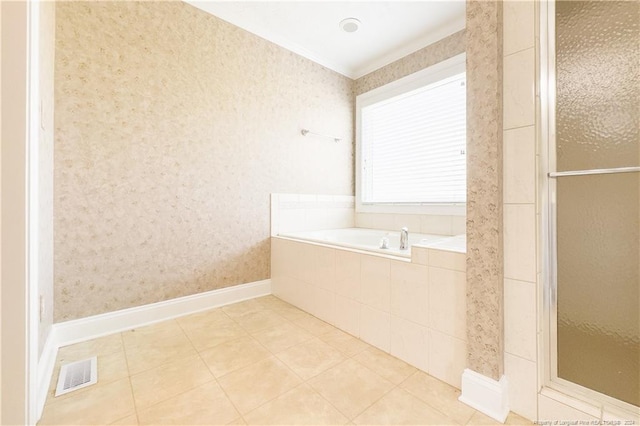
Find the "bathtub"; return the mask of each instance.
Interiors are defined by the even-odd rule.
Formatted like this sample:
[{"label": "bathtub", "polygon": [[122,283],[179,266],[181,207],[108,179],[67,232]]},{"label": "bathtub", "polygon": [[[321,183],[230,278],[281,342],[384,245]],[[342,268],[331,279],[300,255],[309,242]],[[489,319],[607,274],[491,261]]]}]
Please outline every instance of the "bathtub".
[{"label": "bathtub", "polygon": [[[414,233],[409,232],[409,248],[405,250],[399,250],[400,240],[400,232],[360,228],[345,228],[339,229],[283,233],[279,235],[281,237],[353,249],[378,253],[405,258],[411,258],[411,246],[418,245],[427,247],[437,243],[440,243],[451,238],[450,236]],[[380,248],[382,238],[387,237],[389,241],[387,250]]]},{"label": "bathtub", "polygon": [[[354,228],[282,233],[271,238],[271,285],[273,294],[318,318],[460,389],[462,373],[466,365],[466,268],[465,235],[450,236],[409,233],[411,250],[399,250],[399,232]],[[380,239],[387,235],[390,241],[390,249],[379,249]]]}]

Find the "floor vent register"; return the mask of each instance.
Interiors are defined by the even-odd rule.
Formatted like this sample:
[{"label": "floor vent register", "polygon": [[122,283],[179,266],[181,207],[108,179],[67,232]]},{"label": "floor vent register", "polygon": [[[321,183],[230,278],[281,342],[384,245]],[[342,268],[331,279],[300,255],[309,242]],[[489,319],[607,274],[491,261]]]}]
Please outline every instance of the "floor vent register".
[{"label": "floor vent register", "polygon": [[91,385],[97,383],[97,358],[95,355],[94,357],[87,359],[66,364],[61,367],[60,373],[57,384],[55,396],[59,396]]}]

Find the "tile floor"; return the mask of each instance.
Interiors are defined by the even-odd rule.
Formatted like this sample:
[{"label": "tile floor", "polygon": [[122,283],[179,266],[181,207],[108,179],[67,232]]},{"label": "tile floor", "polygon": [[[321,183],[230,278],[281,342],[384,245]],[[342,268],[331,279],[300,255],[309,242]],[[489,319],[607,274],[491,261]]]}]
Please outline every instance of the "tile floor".
[{"label": "tile floor", "polygon": [[[458,390],[272,296],[267,296],[66,347],[60,349],[41,424],[115,424],[119,425],[180,424],[406,424],[473,425],[498,424],[491,419],[458,401]],[[58,397],[53,397],[60,364],[98,355],[98,384]],[[507,424],[532,424],[512,412],[507,419]]]}]

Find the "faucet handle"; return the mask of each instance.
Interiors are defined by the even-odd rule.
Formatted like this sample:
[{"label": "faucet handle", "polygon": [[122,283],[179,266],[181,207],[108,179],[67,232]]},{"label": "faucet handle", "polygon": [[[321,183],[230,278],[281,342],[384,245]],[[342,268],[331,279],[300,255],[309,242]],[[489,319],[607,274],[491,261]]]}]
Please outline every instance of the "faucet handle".
[{"label": "faucet handle", "polygon": [[406,227],[402,227],[401,230],[401,231],[406,232],[408,232],[408,227],[404,226]]}]

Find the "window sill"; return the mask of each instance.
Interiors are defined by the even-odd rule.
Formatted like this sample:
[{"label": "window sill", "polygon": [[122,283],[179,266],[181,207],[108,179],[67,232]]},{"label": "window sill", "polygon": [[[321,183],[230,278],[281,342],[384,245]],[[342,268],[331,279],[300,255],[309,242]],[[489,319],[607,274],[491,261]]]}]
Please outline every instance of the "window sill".
[{"label": "window sill", "polygon": [[356,203],[356,213],[372,213],[395,214],[409,214],[432,215],[441,215],[462,216],[466,216],[466,203],[420,204],[372,204]]}]

